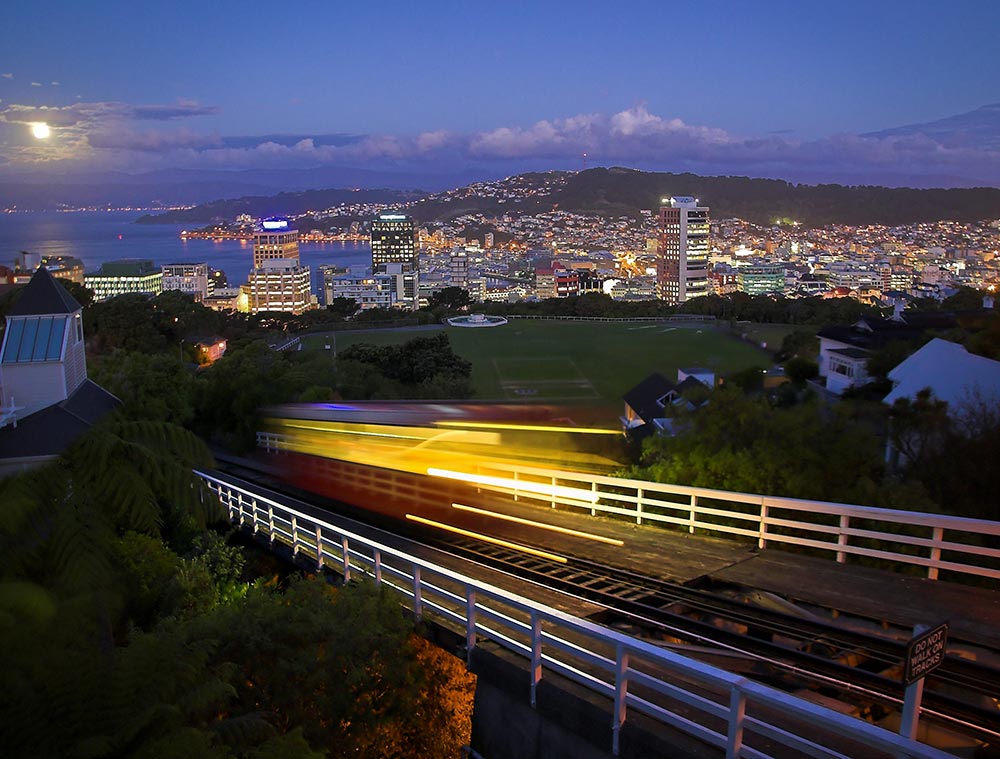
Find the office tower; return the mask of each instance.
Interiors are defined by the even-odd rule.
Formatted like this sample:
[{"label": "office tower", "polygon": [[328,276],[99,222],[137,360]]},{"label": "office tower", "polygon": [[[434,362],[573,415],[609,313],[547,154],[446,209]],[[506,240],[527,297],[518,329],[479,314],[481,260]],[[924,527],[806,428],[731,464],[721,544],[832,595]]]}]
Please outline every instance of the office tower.
[{"label": "office tower", "polygon": [[450,251],[449,264],[450,284],[457,287],[466,288],[468,280],[468,252],[462,248],[455,248]]},{"label": "office tower", "polygon": [[414,309],[419,306],[419,261],[415,241],[415,227],[412,218],[401,214],[384,213],[379,215],[371,224],[372,275],[395,274],[401,277],[403,296],[401,303]]},{"label": "office tower", "polygon": [[276,217],[265,219],[261,222],[261,228],[255,231],[253,242],[253,269],[261,269],[264,261],[279,259],[294,259],[297,265],[299,258],[298,232],[290,227],[288,219]]},{"label": "office tower", "polygon": [[287,219],[272,218],[263,220],[260,230],[254,234],[254,267],[249,277],[248,286],[249,309],[251,313],[266,311],[279,311],[299,314],[313,307],[309,267],[300,266],[297,231],[290,227]]},{"label": "office tower", "polygon": [[201,302],[213,292],[214,284],[209,272],[209,267],[207,263],[170,263],[162,266],[163,279],[162,284],[163,291],[177,290],[192,296],[196,302]]},{"label": "office tower", "polygon": [[122,294],[139,294],[151,296],[159,295],[162,291],[163,272],[161,268],[155,266],[151,260],[129,259],[104,262],[97,273],[84,276],[84,286],[93,291],[95,301],[105,300]]},{"label": "office tower", "polygon": [[705,295],[708,291],[709,217],[709,208],[699,206],[696,198],[685,196],[666,198],[660,210],[660,231],[657,252],[657,296],[669,303],[682,303],[691,298]]}]

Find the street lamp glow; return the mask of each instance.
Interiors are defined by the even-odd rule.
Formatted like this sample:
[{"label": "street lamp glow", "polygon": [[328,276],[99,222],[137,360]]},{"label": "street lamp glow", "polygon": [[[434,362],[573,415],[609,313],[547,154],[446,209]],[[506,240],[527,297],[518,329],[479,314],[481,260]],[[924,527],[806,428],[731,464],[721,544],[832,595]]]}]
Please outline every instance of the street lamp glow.
[{"label": "street lamp glow", "polygon": [[32,133],[35,138],[40,139],[45,139],[49,137],[51,132],[49,126],[43,122],[36,122],[31,125]]}]

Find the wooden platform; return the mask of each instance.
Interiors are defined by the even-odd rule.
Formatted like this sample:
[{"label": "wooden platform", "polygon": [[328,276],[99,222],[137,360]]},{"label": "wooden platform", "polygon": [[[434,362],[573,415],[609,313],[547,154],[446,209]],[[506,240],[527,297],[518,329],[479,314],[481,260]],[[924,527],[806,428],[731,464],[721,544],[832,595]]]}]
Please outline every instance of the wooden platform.
[{"label": "wooden platform", "polygon": [[949,637],[951,641],[962,639],[1000,650],[1000,590],[931,580],[849,564],[839,564],[833,560],[775,551],[765,551],[748,561],[710,573],[712,578],[765,590],[795,601],[801,601],[905,627],[923,624],[932,627],[947,620],[950,624]]},{"label": "wooden platform", "polygon": [[490,501],[487,508],[534,520],[620,539],[625,545],[618,547],[525,528],[507,533],[532,544],[688,585],[704,578],[773,593],[792,601],[802,602],[905,628],[920,624],[932,626],[949,620],[951,640],[960,640],[1000,650],[1000,587],[976,587],[945,581],[937,581],[848,563],[840,564],[831,558],[806,556],[777,549],[758,551],[753,543],[697,535],[590,515],[586,512],[568,512],[532,504]]}]

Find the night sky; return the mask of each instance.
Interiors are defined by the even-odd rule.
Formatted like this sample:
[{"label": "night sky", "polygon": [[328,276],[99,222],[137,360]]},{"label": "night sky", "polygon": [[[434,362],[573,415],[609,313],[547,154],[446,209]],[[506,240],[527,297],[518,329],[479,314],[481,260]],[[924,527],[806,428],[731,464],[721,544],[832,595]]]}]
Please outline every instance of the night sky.
[{"label": "night sky", "polygon": [[[1000,182],[1000,108],[976,110],[1000,102],[1000,2],[863,2],[501,3],[445,2],[276,4],[267,12],[259,4],[176,1],[165,3],[16,2],[5,7],[0,39],[0,172],[35,168],[144,170],[167,167],[236,168],[325,166],[406,167],[580,168],[584,151],[590,164],[837,180],[851,174],[888,178],[919,174]],[[46,122],[52,130],[48,139],[32,137],[31,123]],[[966,117],[915,129],[884,131],[961,115]]]}]

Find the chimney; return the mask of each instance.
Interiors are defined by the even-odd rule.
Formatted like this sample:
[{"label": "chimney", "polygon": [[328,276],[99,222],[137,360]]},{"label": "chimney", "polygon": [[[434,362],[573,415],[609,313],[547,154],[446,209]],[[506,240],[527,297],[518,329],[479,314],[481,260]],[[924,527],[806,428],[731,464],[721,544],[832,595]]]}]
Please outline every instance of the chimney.
[{"label": "chimney", "polygon": [[992,295],[987,295],[982,298],[983,308],[991,311],[994,307],[995,300]]}]

